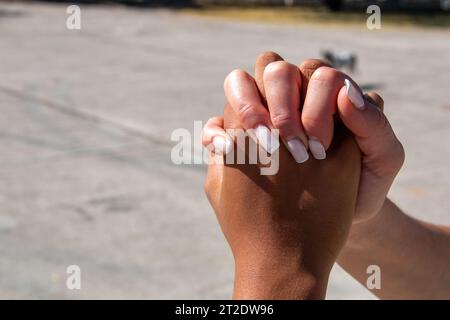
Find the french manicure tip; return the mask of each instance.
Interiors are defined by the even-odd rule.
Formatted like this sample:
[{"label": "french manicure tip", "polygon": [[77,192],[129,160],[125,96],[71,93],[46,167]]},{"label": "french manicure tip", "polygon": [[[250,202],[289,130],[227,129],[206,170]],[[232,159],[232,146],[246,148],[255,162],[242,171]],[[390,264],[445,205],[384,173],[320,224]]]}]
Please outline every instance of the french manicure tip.
[{"label": "french manicure tip", "polygon": [[354,87],[349,79],[345,79],[344,81],[347,91],[347,95],[350,100],[354,106],[358,109],[363,110],[365,107],[365,103],[363,98],[360,92]]},{"label": "french manicure tip", "polygon": [[214,152],[219,155],[227,154],[229,153],[231,149],[231,145],[230,141],[229,141],[223,137],[219,136],[217,136],[213,138]]},{"label": "french manicure tip", "polygon": [[287,146],[288,149],[294,158],[297,163],[302,163],[306,162],[309,158],[308,152],[303,144],[300,140],[299,138],[295,138],[291,139],[286,142]]},{"label": "french manicure tip", "polygon": [[270,144],[270,152],[271,154],[275,152],[279,149],[280,146],[279,137],[278,135],[271,135]]},{"label": "french manicure tip", "polygon": [[260,125],[255,129],[255,133],[257,140],[260,145],[266,152],[270,152],[271,150],[270,146],[271,134],[269,128],[265,127],[267,126]]},{"label": "french manicure tip", "polygon": [[317,139],[311,138],[310,138],[308,142],[310,150],[314,158],[318,160],[322,160],[326,158],[326,152],[324,147]]}]

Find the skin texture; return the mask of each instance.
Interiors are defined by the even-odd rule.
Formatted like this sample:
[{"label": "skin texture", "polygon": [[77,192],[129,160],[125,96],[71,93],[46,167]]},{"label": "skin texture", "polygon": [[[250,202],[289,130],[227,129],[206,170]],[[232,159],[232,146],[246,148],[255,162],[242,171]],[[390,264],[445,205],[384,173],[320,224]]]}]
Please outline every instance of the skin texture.
[{"label": "skin texture", "polygon": [[450,227],[433,225],[410,217],[389,200],[386,200],[380,212],[373,218],[353,225],[346,245],[340,254],[337,262],[358,281],[365,286],[368,278],[367,267],[371,265],[379,266],[381,273],[381,288],[370,290],[381,299],[450,299]]},{"label": "skin texture", "polygon": [[[311,160],[301,165],[295,162],[287,150],[282,146],[279,150],[279,172],[272,176],[261,176],[258,165],[210,165],[205,185],[205,190],[218,218],[221,227],[234,255],[236,263],[236,274],[234,298],[253,298],[257,299],[276,298],[323,299],[325,294],[328,275],[332,266],[345,243],[352,221],[355,209],[358,186],[360,176],[361,156],[352,136],[343,126],[337,126],[333,141],[329,146],[327,161]],[[239,117],[229,105],[225,109],[224,128],[243,128]]]},{"label": "skin texture", "polygon": [[[343,242],[342,233],[348,232],[350,216],[353,220],[348,239],[336,262],[365,286],[368,266],[375,265],[381,268],[381,289],[371,290],[378,297],[386,299],[450,299],[450,228],[426,223],[409,217],[385,197],[404,160],[404,151],[383,112],[384,102],[378,94],[372,92],[365,95],[365,109],[356,109],[340,83],[347,76],[331,68],[319,60],[308,60],[300,65],[300,81],[292,71],[292,65],[282,62],[282,57],[268,51],[259,56],[255,64],[256,88],[249,96],[247,91],[239,97],[229,95],[238,102],[226,108],[225,119],[218,117],[208,120],[202,139],[206,147],[217,134],[230,140],[223,128],[247,127],[241,124],[250,121],[258,122],[251,112],[246,112],[244,119],[237,111],[243,95],[257,103],[246,107],[250,110],[269,104],[269,117],[264,116],[264,122],[274,118],[271,112],[288,113],[283,118],[290,119],[281,125],[300,130],[300,138],[306,146],[311,135],[315,135],[327,148],[327,159],[322,161],[310,160],[300,165],[293,162],[285,148],[281,149],[279,175],[271,177],[260,176],[257,168],[237,166],[210,166],[206,183],[206,190],[236,258],[235,298],[323,298],[330,264]],[[286,101],[296,101],[296,93],[286,89],[290,81],[293,88],[300,88],[301,124],[296,123],[296,109]],[[353,216],[343,212],[351,201],[352,188],[356,185],[358,189]],[[358,184],[354,174],[359,171],[356,157],[359,152],[362,156]],[[344,126],[351,132],[358,149],[352,146]],[[265,70],[270,63],[273,78],[268,82]],[[339,173],[350,172],[350,180],[342,182]],[[347,167],[349,161],[354,163],[353,171]],[[337,93],[337,105],[330,99]],[[341,203],[334,195],[341,193]],[[265,114],[259,108],[255,114]]]},{"label": "skin texture", "polygon": [[[229,102],[244,128],[254,128],[257,124],[262,124],[279,129],[279,123],[271,124],[271,115],[264,106],[264,101],[275,101],[271,109],[285,109],[277,114],[286,114],[280,118],[289,120],[280,124],[300,132],[299,137],[307,148],[308,140],[313,136],[327,149],[332,141],[334,132],[334,123],[341,121],[350,130],[363,156],[362,161],[362,169],[356,208],[354,214],[354,223],[362,222],[371,218],[378,214],[385,202],[387,193],[403,163],[405,157],[403,148],[383,112],[383,100],[377,93],[371,92],[365,95],[365,110],[359,110],[353,105],[346,93],[346,89],[343,85],[343,79],[349,79],[358,91],[362,91],[348,76],[337,70],[330,68],[327,63],[320,60],[311,59],[304,62],[299,66],[301,82],[300,106],[302,107],[300,124],[294,120],[299,115],[294,115],[298,110],[282,103],[292,99],[266,99],[267,93],[273,90],[267,90],[264,75],[266,67],[274,63],[284,63],[284,72],[278,71],[278,76],[283,79],[283,83],[294,81],[292,77],[292,65],[282,61],[278,53],[266,52],[260,55],[256,61],[255,68],[257,91],[254,84],[250,83],[251,77],[241,70],[235,70],[225,79],[225,92]],[[220,134],[226,135],[221,124],[223,120],[217,119],[213,122],[208,122],[206,126],[209,130],[208,134],[204,134],[202,141],[205,146],[209,145],[214,136]],[[245,90],[238,83],[245,83],[252,90]],[[240,87],[242,91],[230,90],[229,87]],[[281,130],[280,134],[282,139],[286,139]],[[241,112],[243,105],[245,112]]]}]

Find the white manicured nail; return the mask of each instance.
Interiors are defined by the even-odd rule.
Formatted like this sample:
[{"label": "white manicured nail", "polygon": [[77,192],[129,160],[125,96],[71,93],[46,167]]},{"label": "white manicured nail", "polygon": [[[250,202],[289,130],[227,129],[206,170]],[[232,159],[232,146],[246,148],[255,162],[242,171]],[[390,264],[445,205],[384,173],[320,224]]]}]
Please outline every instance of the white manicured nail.
[{"label": "white manicured nail", "polygon": [[215,136],[212,141],[214,146],[214,152],[219,155],[224,155],[228,154],[231,150],[232,146],[231,141],[221,136]]},{"label": "white manicured nail", "polygon": [[363,97],[359,91],[353,86],[350,80],[346,79],[345,80],[345,84],[347,91],[347,95],[350,100],[355,107],[363,111],[365,107],[365,103]]},{"label": "white manicured nail", "polygon": [[326,152],[324,147],[320,141],[316,138],[310,137],[308,142],[310,150],[315,159],[320,160],[322,160],[326,158]]},{"label": "white manicured nail", "polygon": [[270,130],[266,126],[260,125],[255,129],[255,134],[257,141],[259,144],[265,151],[270,153],[271,150],[270,145],[271,135]]},{"label": "white manicured nail", "polygon": [[296,161],[298,163],[302,163],[308,160],[309,156],[307,150],[304,145],[298,137],[292,137],[294,138],[289,138],[286,142],[286,146]]},{"label": "white manicured nail", "polygon": [[275,134],[274,130],[271,131],[270,140],[270,154],[272,154],[277,150],[278,150],[280,146],[280,143],[279,138],[280,140],[279,134]]}]

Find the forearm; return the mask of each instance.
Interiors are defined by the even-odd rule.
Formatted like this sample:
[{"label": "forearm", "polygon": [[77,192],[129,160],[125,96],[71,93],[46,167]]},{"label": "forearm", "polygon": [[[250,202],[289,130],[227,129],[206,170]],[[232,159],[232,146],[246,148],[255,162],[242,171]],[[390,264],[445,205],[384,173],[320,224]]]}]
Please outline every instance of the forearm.
[{"label": "forearm", "polygon": [[368,276],[367,267],[371,265],[379,265],[381,272],[381,289],[373,289],[372,292],[380,298],[385,299],[450,299],[450,229],[425,223],[412,218],[405,214],[389,200],[386,200],[381,212],[369,221],[356,224],[352,227],[347,244],[342,251],[338,259],[338,264],[365,286]]}]

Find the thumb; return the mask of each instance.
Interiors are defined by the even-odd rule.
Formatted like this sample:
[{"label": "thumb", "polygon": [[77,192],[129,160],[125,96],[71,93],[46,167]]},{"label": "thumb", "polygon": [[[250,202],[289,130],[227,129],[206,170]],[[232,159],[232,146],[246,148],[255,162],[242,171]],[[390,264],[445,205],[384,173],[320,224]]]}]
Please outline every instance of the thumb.
[{"label": "thumb", "polygon": [[367,167],[374,173],[381,176],[396,174],[402,165],[404,160],[404,153],[403,148],[396,136],[387,118],[382,111],[383,105],[383,101],[380,96],[374,93],[370,93],[364,98],[360,90],[353,81],[346,80],[338,95],[338,109],[341,119],[344,124],[354,135],[357,143],[363,155],[363,165]]}]

